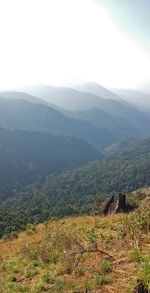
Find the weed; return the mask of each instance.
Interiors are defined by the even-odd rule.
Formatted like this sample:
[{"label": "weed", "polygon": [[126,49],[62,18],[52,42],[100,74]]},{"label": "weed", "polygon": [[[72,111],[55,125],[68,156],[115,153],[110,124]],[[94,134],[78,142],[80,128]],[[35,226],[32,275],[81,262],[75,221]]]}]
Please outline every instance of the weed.
[{"label": "weed", "polygon": [[135,248],[133,248],[130,252],[131,259],[135,260],[137,263],[142,263],[142,262],[144,259],[139,249]]},{"label": "weed", "polygon": [[15,274],[12,274],[8,276],[8,281],[11,282],[16,282],[17,279]]},{"label": "weed", "polygon": [[96,232],[96,228],[95,227],[91,227],[93,228],[87,230],[86,235],[88,239],[89,242],[95,244],[97,242],[98,236]]},{"label": "weed", "polygon": [[51,263],[56,264],[58,260],[59,256],[59,253],[57,252],[50,252],[48,255],[48,259]]},{"label": "weed", "polygon": [[43,274],[42,279],[44,283],[49,283],[52,279],[52,274],[50,272],[46,272],[48,273]]},{"label": "weed", "polygon": [[101,272],[104,274],[111,271],[111,264],[109,260],[104,259],[101,264]]},{"label": "weed", "polygon": [[62,277],[58,277],[55,281],[55,286],[57,290],[57,292],[62,292],[64,288],[65,284],[64,278]]},{"label": "weed", "polygon": [[38,260],[34,260],[32,263],[33,266],[35,267],[39,267],[40,266],[40,262]]},{"label": "weed", "polygon": [[75,271],[75,272],[77,275],[78,276],[83,276],[85,272],[85,267],[83,266],[78,266]]},{"label": "weed", "polygon": [[84,290],[85,288],[86,292],[89,290],[91,290],[93,286],[93,282],[90,280],[88,280],[84,285]]},{"label": "weed", "polygon": [[145,261],[142,265],[143,272],[142,273],[142,279],[145,285],[146,287],[147,285],[150,290],[150,261],[149,260],[145,260]]},{"label": "weed", "polygon": [[95,284],[98,286],[105,284],[106,284],[112,281],[112,276],[110,275],[101,275],[98,273],[96,273],[95,278]]},{"label": "weed", "polygon": [[27,269],[25,274],[25,278],[32,278],[36,275],[38,274],[38,270],[36,268],[32,267]]},{"label": "weed", "polygon": [[11,293],[19,293],[26,292],[24,293],[31,292],[28,286],[19,285],[15,283],[8,283],[6,287],[6,290],[8,290],[4,292]]}]

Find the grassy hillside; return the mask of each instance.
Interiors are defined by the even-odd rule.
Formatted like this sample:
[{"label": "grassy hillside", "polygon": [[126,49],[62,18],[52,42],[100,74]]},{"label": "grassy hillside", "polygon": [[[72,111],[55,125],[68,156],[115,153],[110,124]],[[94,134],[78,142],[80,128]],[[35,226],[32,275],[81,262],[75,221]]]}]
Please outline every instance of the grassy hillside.
[{"label": "grassy hillside", "polygon": [[[132,293],[138,278],[144,282],[146,286],[150,286],[150,248],[149,244],[150,236],[150,221],[150,198],[144,198],[144,195],[137,194],[139,201],[140,207],[131,214],[120,214],[109,216],[105,218],[97,216],[88,216],[64,219],[60,220],[54,219],[38,226],[31,225],[27,225],[26,231],[18,235],[13,233],[10,240],[4,238],[0,242],[0,293],[16,293],[25,292],[36,293],[45,292],[66,293],[81,292],[114,293]],[[130,202],[131,197],[128,197],[128,202]]]}]

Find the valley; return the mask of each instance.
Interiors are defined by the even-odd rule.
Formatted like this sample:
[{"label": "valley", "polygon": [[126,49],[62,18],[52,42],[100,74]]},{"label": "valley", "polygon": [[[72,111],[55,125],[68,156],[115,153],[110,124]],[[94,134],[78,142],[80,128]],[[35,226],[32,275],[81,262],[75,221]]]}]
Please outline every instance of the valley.
[{"label": "valley", "polygon": [[[37,86],[25,89],[25,93],[20,91],[0,93],[0,229],[0,251],[3,256],[0,272],[0,277],[3,281],[1,287],[2,292],[42,292],[39,290],[48,290],[48,292],[81,292],[90,292],[130,292],[135,287],[138,276],[138,266],[128,252],[136,248],[132,240],[130,228],[126,223],[133,215],[122,214],[107,216],[106,220],[100,216],[100,208],[106,198],[121,192],[126,194],[130,204],[140,210],[140,205],[145,196],[149,201],[150,171],[150,119],[148,113],[128,102],[121,100],[114,94],[110,100],[111,91],[100,87],[96,87],[97,92],[93,92],[93,85],[88,84],[89,93],[84,89],[59,88],[50,86]],[[77,258],[68,260],[74,267],[62,267],[63,257],[63,251],[59,254],[64,244],[62,238],[58,247],[53,247],[57,237],[65,235],[69,251],[77,248],[86,247],[90,241],[98,241],[96,245],[107,253],[100,256],[99,252],[83,253],[80,264],[80,252]],[[137,231],[142,231],[137,241],[142,242],[138,247],[140,255],[148,253],[146,247],[148,243],[149,232],[148,230],[146,236],[139,226]],[[122,238],[123,231],[112,230],[121,225],[127,232],[127,238]],[[50,246],[53,251],[52,257],[48,262],[44,259],[49,253]],[[45,233],[50,233],[51,230],[54,238],[49,238],[50,244],[49,248]],[[29,247],[28,256],[19,254],[21,250],[26,251],[25,245]],[[77,231],[81,229],[82,238],[78,240]],[[14,271],[11,266],[12,262],[19,268]],[[113,254],[113,260],[104,257]],[[9,255],[9,260],[5,260],[6,251]],[[80,280],[80,284],[76,283],[77,275]],[[37,250],[41,258],[35,257]],[[99,90],[105,96],[99,97]],[[73,226],[74,237],[70,232]],[[118,279],[118,271],[122,272]],[[128,285],[128,291],[125,285],[126,281]],[[127,266],[130,270],[125,273]],[[6,265],[6,272],[2,267]],[[42,253],[45,248],[45,257]],[[141,187],[143,191],[137,192]],[[120,282],[123,277],[124,284]],[[90,265],[92,258],[94,263]],[[103,269],[103,265],[109,267]],[[135,278],[130,277],[133,273]],[[30,281],[33,285],[31,290]],[[11,244],[10,254],[9,248]]]}]

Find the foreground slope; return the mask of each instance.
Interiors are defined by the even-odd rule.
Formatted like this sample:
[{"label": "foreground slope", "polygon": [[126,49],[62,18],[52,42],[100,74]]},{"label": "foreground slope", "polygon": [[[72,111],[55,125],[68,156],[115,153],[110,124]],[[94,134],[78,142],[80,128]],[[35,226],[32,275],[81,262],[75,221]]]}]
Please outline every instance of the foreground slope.
[{"label": "foreground slope", "polygon": [[[102,218],[98,216],[89,216],[64,219],[60,220],[54,219],[36,227],[33,225],[27,225],[26,231],[18,235],[12,233],[12,240],[6,241],[6,238],[0,241],[0,292],[5,293],[27,292],[38,293],[45,291],[48,292],[62,292],[66,293],[81,292],[114,293],[123,293],[132,292],[136,285],[138,279],[142,280],[146,286],[150,284],[149,270],[150,268],[150,259],[149,255],[150,251],[149,242],[150,238],[149,219],[150,198],[146,198],[141,194],[137,195],[140,206],[135,212],[130,215],[124,214],[118,214]],[[131,196],[127,199],[130,203]],[[143,197],[144,201],[140,202]]]}]

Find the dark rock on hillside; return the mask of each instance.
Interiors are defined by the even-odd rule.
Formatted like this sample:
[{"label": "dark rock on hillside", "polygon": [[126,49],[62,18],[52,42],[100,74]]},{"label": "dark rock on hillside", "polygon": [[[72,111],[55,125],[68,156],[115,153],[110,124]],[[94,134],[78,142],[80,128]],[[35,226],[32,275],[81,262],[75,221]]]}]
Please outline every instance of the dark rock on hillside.
[{"label": "dark rock on hillside", "polygon": [[126,209],[126,198],[125,194],[119,193],[117,195],[110,197],[104,202],[104,205],[102,211],[102,215],[106,216],[106,215],[110,214],[114,214],[119,212],[127,210]]},{"label": "dark rock on hillside", "polygon": [[148,293],[149,292],[148,287],[149,286],[145,286],[143,282],[144,281],[138,280],[137,279],[137,284],[134,290],[133,289],[133,293]]}]

